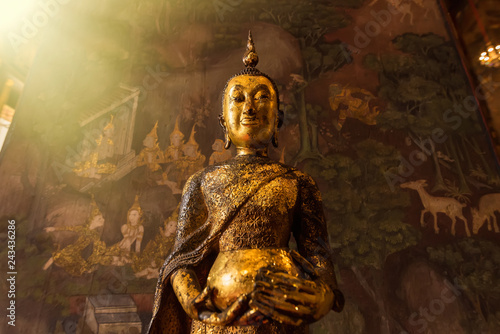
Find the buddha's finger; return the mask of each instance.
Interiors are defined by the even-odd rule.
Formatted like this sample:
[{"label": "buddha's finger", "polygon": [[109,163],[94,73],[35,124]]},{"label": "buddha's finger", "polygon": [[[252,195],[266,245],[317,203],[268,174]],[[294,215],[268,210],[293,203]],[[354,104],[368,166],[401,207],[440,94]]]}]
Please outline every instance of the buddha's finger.
[{"label": "buddha's finger", "polygon": [[313,311],[311,307],[302,304],[302,301],[298,300],[283,299],[282,297],[274,295],[269,295],[261,293],[255,293],[252,299],[258,301],[276,309],[298,316],[308,315],[312,314]]},{"label": "buddha's finger", "polygon": [[254,289],[260,290],[258,289],[274,289],[274,285],[268,282],[259,280],[254,283]]},{"label": "buddha's finger", "polygon": [[[281,301],[282,300],[294,304],[310,305],[314,305],[317,303],[318,299],[316,295],[297,291],[284,291],[280,289],[270,289],[262,288],[256,290],[256,293],[263,293],[268,295]],[[254,295],[252,293],[252,298]]]},{"label": "buddha's finger", "polygon": [[289,274],[279,272],[275,273],[269,272],[271,273],[266,274],[266,277],[264,281],[272,284],[275,286],[283,287],[287,290],[293,291],[298,290],[311,294],[315,294],[317,290],[316,284],[312,281],[307,280],[299,278]]},{"label": "buddha's finger", "polygon": [[294,276],[287,273],[279,272],[273,272],[269,271],[257,279],[276,285],[284,284],[285,286],[294,285],[301,283],[302,280]]},{"label": "buddha's finger", "polygon": [[306,259],[296,251],[294,250],[290,250],[289,253],[292,257],[292,259],[298,263],[303,270],[313,278],[318,277],[317,273],[313,265]]},{"label": "buddha's finger", "polygon": [[241,316],[237,321],[236,319],[235,325],[240,325],[238,326],[247,325],[256,325],[262,323],[264,316],[256,309],[252,308]]},{"label": "buddha's finger", "polygon": [[248,307],[248,295],[244,295],[240,296],[231,306],[224,311],[222,313],[221,319],[223,320],[224,324],[227,324],[231,322],[236,319],[236,317],[240,316]]},{"label": "buddha's finger", "polygon": [[193,302],[195,306],[198,306],[205,303],[206,301],[210,299],[209,297],[211,292],[211,288],[208,286],[206,286],[199,295],[195,298]]},{"label": "buddha's finger", "polygon": [[292,325],[297,326],[301,325],[303,322],[303,320],[299,318],[294,319],[294,318],[288,316],[280,313],[276,311],[273,307],[270,307],[254,299],[250,300],[250,305],[252,308],[256,308],[260,311],[259,312],[266,316],[279,322]]}]

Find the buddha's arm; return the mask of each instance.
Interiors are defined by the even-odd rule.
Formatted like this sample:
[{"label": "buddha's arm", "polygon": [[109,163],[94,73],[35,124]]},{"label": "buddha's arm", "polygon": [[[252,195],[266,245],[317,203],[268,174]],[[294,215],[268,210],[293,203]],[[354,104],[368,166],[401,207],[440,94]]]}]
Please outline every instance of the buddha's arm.
[{"label": "buddha's arm", "polygon": [[[245,310],[248,304],[248,296],[242,296],[224,311],[218,313],[211,303],[210,296],[212,291],[207,288],[202,289],[194,269],[190,267],[180,267],[171,274],[170,281],[177,298],[185,311],[191,318],[203,321],[208,324],[217,325],[226,325],[230,323]],[[208,215],[208,211],[204,201],[199,179],[202,174],[197,173],[187,181],[186,185],[183,191],[182,200],[180,208],[175,248],[178,248],[180,243],[190,242],[188,236],[192,235],[206,220]]]},{"label": "buddha's arm", "polygon": [[316,273],[319,276],[319,280],[327,285],[334,294],[334,299],[332,309],[336,311],[341,311],[343,307],[343,297],[338,288],[333,263],[333,254],[330,247],[326,224],[320,192],[312,178],[302,174],[300,181],[300,207],[298,208],[300,213],[296,215],[297,219],[294,223],[293,233],[296,239],[299,253],[313,265]]},{"label": "buddha's arm", "polygon": [[171,277],[171,283],[176,296],[185,311],[190,317],[194,319],[198,319],[199,314],[198,310],[193,303],[196,297],[200,295],[202,291],[197,277],[195,273],[192,269],[186,268],[180,268],[173,273]]},{"label": "buddha's arm", "polygon": [[[175,250],[181,246],[186,249],[186,242],[190,242],[189,236],[193,234],[207,219],[208,213],[201,188],[201,174],[198,173],[189,178],[183,190],[181,204],[180,203],[178,223],[176,234],[176,241],[174,247]],[[195,271],[191,268],[182,267],[175,270],[170,277],[170,281],[177,297],[180,303],[188,315],[194,319],[198,319],[198,311],[194,306],[193,301],[202,291]],[[197,247],[193,243],[192,248]],[[193,250],[187,247],[187,251]]]}]

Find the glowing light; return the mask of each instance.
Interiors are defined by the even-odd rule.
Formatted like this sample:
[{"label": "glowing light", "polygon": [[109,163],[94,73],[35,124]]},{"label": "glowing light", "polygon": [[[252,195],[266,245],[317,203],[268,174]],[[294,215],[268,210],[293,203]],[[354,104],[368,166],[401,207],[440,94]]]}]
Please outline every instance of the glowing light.
[{"label": "glowing light", "polygon": [[494,49],[495,48],[492,47],[488,48],[488,52],[492,52]]},{"label": "glowing light", "polygon": [[17,26],[21,25],[23,19],[29,19],[29,14],[31,10],[37,6],[36,0],[17,0],[15,1],[0,1],[0,30],[4,30],[6,31],[15,29]]},{"label": "glowing light", "polygon": [[482,60],[486,57],[482,56],[478,59],[481,60]]},{"label": "glowing light", "polygon": [[500,49],[500,45],[498,45],[494,48],[498,50]]},{"label": "glowing light", "polygon": [[483,57],[487,55],[487,52],[483,52],[482,51],[481,56],[483,56]]}]

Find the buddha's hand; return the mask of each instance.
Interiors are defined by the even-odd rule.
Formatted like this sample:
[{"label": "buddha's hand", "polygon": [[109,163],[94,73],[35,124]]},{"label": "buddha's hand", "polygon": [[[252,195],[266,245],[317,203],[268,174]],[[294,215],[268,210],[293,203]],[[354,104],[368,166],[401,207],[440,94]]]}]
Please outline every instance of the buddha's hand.
[{"label": "buddha's hand", "polygon": [[[251,299],[249,303],[250,307],[257,310],[267,317],[283,323],[298,326],[305,322],[309,323],[317,321],[329,312],[334,304],[340,302],[338,296],[316,273],[312,265],[297,253],[291,255],[301,266],[311,279],[307,279],[290,274],[285,272],[272,270],[274,268],[264,268],[260,270],[255,279],[255,288],[251,295]],[[340,298],[343,298],[340,292]]]},{"label": "buddha's hand", "polygon": [[240,324],[237,319],[242,318],[243,322],[247,319],[249,294],[246,294],[241,296],[227,308],[220,312],[214,307],[210,297],[212,294],[212,289],[207,286],[193,301],[192,305],[197,311],[199,320],[207,324],[220,326]]}]

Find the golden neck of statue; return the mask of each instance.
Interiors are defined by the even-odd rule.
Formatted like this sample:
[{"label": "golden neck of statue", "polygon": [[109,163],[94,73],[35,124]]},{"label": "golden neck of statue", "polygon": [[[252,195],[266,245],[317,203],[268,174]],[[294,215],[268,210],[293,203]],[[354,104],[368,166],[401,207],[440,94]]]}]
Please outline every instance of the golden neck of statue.
[{"label": "golden neck of statue", "polygon": [[263,148],[253,148],[241,147],[237,147],[237,156],[258,156],[267,157],[268,155],[268,151],[267,147]]}]

